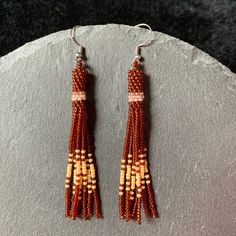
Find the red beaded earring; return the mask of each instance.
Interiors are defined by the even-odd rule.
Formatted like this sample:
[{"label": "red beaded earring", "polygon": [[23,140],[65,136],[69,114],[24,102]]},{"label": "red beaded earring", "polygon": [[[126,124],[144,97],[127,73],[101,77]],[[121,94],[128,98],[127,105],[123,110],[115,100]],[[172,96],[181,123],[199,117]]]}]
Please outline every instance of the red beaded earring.
[{"label": "red beaded earring", "polygon": [[72,73],[72,80],[73,84],[72,89],[72,121],[70,138],[69,143],[69,154],[65,185],[66,197],[65,216],[74,219],[82,214],[84,219],[90,219],[93,214],[93,205],[95,205],[96,217],[99,218],[102,216],[101,210],[100,197],[98,190],[94,159],[94,148],[90,136],[88,126],[88,119],[86,103],[86,94],[88,78],[88,72],[85,67],[83,57],[83,47],[75,40],[75,30],[80,26],[75,26],[71,31],[70,37],[79,47],[79,52],[76,58],[76,65]]},{"label": "red beaded earring", "polygon": [[[120,218],[128,220],[133,218],[137,219],[138,224],[141,224],[141,203],[143,202],[145,212],[147,217],[152,217],[157,218],[158,216],[152,184],[147,157],[147,145],[145,137],[144,105],[144,73],[141,64],[140,48],[148,45],[152,42],[149,40],[136,47],[136,55],[131,68],[128,73],[128,100],[129,104],[128,113],[128,119],[125,142],[123,156],[121,163],[121,165],[119,195],[119,210]],[[144,26],[149,28],[152,34],[151,26],[144,24],[140,24],[135,27]]]}]

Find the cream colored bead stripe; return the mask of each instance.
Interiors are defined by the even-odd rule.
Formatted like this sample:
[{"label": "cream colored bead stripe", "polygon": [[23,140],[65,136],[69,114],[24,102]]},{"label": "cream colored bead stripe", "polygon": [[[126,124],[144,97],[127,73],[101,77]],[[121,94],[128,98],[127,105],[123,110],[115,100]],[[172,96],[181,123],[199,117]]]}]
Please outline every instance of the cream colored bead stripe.
[{"label": "cream colored bead stripe", "polygon": [[144,93],[142,92],[138,93],[129,93],[128,98],[128,100],[129,102],[142,101],[144,100]]},{"label": "cream colored bead stripe", "polygon": [[71,100],[73,101],[77,101],[86,100],[86,92],[82,91],[80,92],[73,92],[72,95]]}]

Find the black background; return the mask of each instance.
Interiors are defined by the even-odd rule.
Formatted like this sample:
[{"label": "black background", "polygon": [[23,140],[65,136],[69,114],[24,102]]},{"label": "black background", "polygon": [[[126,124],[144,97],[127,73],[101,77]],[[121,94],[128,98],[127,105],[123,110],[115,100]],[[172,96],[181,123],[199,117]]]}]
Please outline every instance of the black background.
[{"label": "black background", "polygon": [[144,22],[148,24],[155,30],[163,32],[178,38],[198,47],[217,59],[236,73],[236,0],[191,0],[187,1],[181,0],[107,0],[100,1],[88,0],[64,0],[59,1],[47,0],[27,0],[23,1],[9,0],[0,0],[0,56],[4,55],[27,42],[57,31],[70,28],[75,25],[103,24],[110,23],[133,25]]}]

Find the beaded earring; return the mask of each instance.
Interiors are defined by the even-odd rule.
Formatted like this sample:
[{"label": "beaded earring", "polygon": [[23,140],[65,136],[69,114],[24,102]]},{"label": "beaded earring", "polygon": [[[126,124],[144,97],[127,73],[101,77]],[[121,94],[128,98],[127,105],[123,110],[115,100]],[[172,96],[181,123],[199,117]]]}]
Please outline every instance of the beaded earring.
[{"label": "beaded earring", "polygon": [[[120,181],[119,194],[119,214],[121,219],[126,219],[126,221],[136,218],[138,224],[141,224],[141,203],[143,202],[145,213],[147,217],[152,217],[157,218],[158,216],[152,184],[147,157],[148,152],[147,149],[147,144],[145,138],[144,105],[144,88],[143,84],[144,80],[144,72],[140,65],[141,53],[140,48],[149,45],[152,40],[149,40],[136,47],[136,55],[133,61],[132,66],[128,73],[128,100],[129,104],[128,113],[128,118],[125,142],[124,146],[123,157],[121,161]],[[134,27],[145,26],[149,28],[150,32],[153,33],[149,25],[144,24],[140,24]]]},{"label": "beaded earring", "polygon": [[83,58],[84,47],[79,44],[75,38],[75,30],[80,26],[76,26],[71,30],[70,35],[71,39],[80,47],[76,57],[76,64],[72,74],[72,95],[71,99],[72,103],[72,119],[71,132],[69,142],[69,153],[67,170],[65,184],[65,190],[66,194],[65,199],[66,204],[65,209],[65,216],[74,219],[82,215],[84,219],[90,219],[93,214],[93,206],[95,205],[96,218],[102,217],[101,208],[100,197],[98,189],[97,182],[94,159],[94,150],[93,143],[90,136],[88,126],[88,119],[86,99],[87,84],[89,76]]}]

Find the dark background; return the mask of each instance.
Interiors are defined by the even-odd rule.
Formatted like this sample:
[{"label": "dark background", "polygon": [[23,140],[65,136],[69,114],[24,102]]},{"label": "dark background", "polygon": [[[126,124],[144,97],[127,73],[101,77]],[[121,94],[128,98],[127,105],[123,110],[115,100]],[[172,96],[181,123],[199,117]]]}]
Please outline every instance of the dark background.
[{"label": "dark background", "polygon": [[0,0],[0,56],[4,55],[27,42],[57,31],[70,28],[78,24],[82,25],[114,23],[132,25],[144,22],[148,24],[155,30],[163,32],[178,38],[198,47],[217,59],[236,73],[236,0],[167,0],[100,0],[96,1],[92,0],[61,0],[57,1],[53,0],[24,0],[20,1],[14,0]]}]

